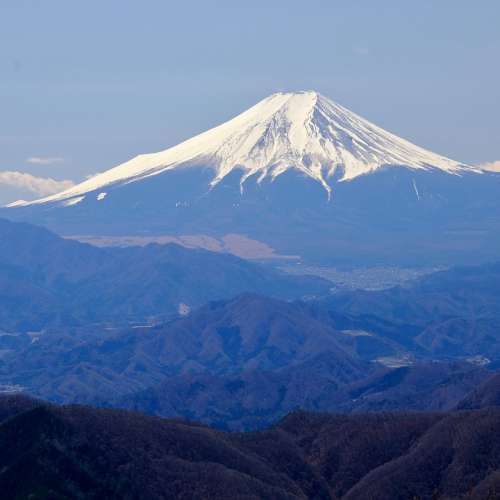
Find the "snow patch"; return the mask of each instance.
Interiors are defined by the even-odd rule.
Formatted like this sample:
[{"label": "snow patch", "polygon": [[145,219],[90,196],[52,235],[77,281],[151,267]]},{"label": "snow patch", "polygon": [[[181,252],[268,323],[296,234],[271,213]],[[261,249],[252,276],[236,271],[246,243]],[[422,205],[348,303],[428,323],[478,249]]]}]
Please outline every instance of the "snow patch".
[{"label": "snow patch", "polygon": [[75,197],[68,199],[63,202],[63,205],[68,207],[76,205],[85,199],[85,196],[78,196],[80,197]]},{"label": "snow patch", "polygon": [[12,208],[16,207],[23,206],[30,204],[30,202],[25,200],[20,199],[20,200],[15,201],[4,206],[7,208]]},{"label": "snow patch", "polygon": [[178,307],[178,314],[181,316],[186,316],[190,314],[191,309],[188,305],[184,303],[180,303]]},{"label": "snow patch", "polygon": [[420,201],[420,196],[416,183],[416,182],[413,178],[412,182],[415,193],[418,201]]}]

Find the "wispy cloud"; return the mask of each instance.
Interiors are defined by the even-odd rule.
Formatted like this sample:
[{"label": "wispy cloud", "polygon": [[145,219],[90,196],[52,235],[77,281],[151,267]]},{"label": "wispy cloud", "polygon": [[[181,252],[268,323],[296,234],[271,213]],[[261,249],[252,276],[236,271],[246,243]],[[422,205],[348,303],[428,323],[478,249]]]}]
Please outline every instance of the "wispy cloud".
[{"label": "wispy cloud", "polygon": [[366,56],[370,55],[371,52],[369,48],[364,46],[354,46],[352,50],[355,55],[362,56]]},{"label": "wispy cloud", "polygon": [[44,165],[50,165],[64,162],[64,158],[60,157],[45,157],[33,156],[26,159],[26,162],[31,164]]},{"label": "wispy cloud", "polygon": [[500,172],[500,160],[496,160],[498,161],[488,162],[478,165],[478,167],[484,170],[489,171],[496,172]]},{"label": "wispy cloud", "polygon": [[24,190],[40,196],[46,196],[57,193],[70,188],[75,184],[69,180],[64,180],[60,181],[52,178],[34,176],[30,174],[16,171],[0,171],[0,185]]}]

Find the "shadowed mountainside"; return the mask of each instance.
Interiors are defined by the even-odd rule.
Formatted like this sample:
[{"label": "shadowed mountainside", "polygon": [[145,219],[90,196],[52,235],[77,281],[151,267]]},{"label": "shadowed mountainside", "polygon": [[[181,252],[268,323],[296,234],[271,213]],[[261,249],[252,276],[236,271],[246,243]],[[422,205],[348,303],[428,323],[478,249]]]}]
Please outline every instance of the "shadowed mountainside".
[{"label": "shadowed mountainside", "polygon": [[476,409],[485,408],[493,406],[500,406],[500,373],[496,373],[486,380],[467,396],[464,400],[459,403],[458,408],[461,409]]},{"label": "shadowed mountainside", "polygon": [[390,411],[446,411],[452,409],[479,384],[488,379],[490,371],[465,363],[431,363],[393,369],[380,368],[370,371],[362,378],[348,383],[337,362],[326,353],[303,363],[276,372],[256,371],[236,375],[220,376],[204,373],[174,377],[148,389],[102,402],[105,406],[125,408],[160,416],[181,416],[220,428],[235,430],[248,430],[259,429],[273,424],[289,412],[299,408],[310,411],[333,411],[349,413]]},{"label": "shadowed mountainside", "polygon": [[[500,411],[496,409],[442,414],[365,414],[346,416],[297,412],[290,415],[273,428],[255,433],[225,433],[187,422],[168,420],[118,410],[98,410],[86,407],[57,407],[42,405],[12,416],[0,425],[0,487],[4,498],[108,498],[133,499],[172,498],[255,499],[259,498],[304,499],[362,499],[467,498],[478,499],[497,498],[500,490]],[[7,404],[0,398],[0,408]]]}]

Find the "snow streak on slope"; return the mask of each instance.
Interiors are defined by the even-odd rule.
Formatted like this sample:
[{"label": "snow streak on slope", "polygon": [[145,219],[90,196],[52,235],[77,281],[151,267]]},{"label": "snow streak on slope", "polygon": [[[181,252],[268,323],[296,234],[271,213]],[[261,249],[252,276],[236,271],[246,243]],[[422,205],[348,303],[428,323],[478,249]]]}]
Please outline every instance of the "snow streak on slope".
[{"label": "snow streak on slope", "polygon": [[231,120],[162,152],[138,156],[129,161],[98,175],[64,192],[33,202],[40,203],[56,201],[82,195],[113,184],[132,182],[179,167],[205,166],[213,168],[214,174],[211,186],[215,185],[235,168],[242,169],[241,191],[247,178],[255,174],[259,182],[268,177],[273,179],[289,169],[295,169],[321,183],[330,196],[332,179],[337,170],[339,180],[350,180],[389,165],[404,166],[413,169],[437,169],[455,174],[467,171],[480,171],[421,148],[382,129],[314,91],[293,93],[276,93]]}]

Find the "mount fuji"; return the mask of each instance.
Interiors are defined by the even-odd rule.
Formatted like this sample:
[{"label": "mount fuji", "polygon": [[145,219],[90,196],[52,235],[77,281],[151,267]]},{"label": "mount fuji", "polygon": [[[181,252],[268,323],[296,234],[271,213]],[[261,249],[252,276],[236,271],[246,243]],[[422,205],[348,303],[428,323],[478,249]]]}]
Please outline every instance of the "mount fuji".
[{"label": "mount fuji", "polygon": [[379,127],[314,91],[273,94],[231,120],[164,151],[138,156],[58,194],[30,202],[18,201],[1,212],[7,217],[41,223],[65,235],[207,235],[217,237],[236,233],[263,242],[282,253],[298,255],[309,261],[357,263],[394,262],[406,264],[464,262],[489,259],[500,256],[500,180],[499,176],[425,150]]}]

